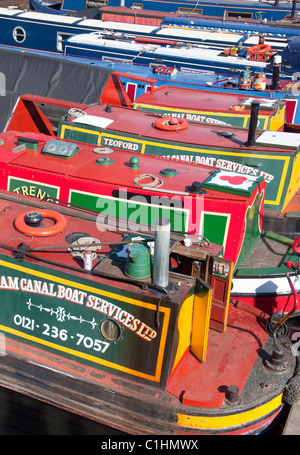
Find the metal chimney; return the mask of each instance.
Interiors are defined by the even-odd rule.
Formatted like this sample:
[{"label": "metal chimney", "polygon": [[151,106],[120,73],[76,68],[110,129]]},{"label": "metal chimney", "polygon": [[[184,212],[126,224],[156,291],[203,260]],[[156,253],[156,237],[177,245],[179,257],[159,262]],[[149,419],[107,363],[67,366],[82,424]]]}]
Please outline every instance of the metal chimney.
[{"label": "metal chimney", "polygon": [[154,256],[154,283],[158,285],[163,287],[167,287],[169,282],[169,260],[170,238],[170,220],[166,218],[161,218],[156,220],[155,233]]}]

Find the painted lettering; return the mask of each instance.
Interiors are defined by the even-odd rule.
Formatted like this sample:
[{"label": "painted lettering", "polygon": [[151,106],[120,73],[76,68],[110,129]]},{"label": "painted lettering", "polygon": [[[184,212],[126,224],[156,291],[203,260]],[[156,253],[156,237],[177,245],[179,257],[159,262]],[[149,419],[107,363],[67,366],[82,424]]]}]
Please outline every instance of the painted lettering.
[{"label": "painted lettering", "polygon": [[31,185],[28,187],[24,185],[14,189],[13,192],[20,194],[27,195],[27,196],[36,197],[36,198],[45,200],[46,199],[51,199],[50,195],[48,195],[46,191],[42,190],[42,189]]},{"label": "painted lettering", "polygon": [[[122,325],[130,330],[146,341],[150,341],[156,337],[157,335],[156,331],[143,322],[136,318],[125,310],[114,304],[101,298],[100,296],[94,295],[78,289],[62,285],[62,284],[49,283],[45,281],[21,277],[23,278],[2,275],[0,278],[0,289],[11,290],[19,290],[25,293],[30,293],[52,297],[85,306],[116,320]],[[31,297],[29,300],[31,306]]]},{"label": "painted lettering", "polygon": [[7,276],[9,277],[1,276],[0,285],[0,289],[19,290],[19,282],[18,284],[19,278],[17,277],[13,277]]},{"label": "painted lettering", "polygon": [[85,306],[113,318],[121,324],[145,340],[150,341],[157,336],[157,332],[152,329],[147,325],[136,318],[125,310],[122,309],[116,305],[101,298],[97,296],[93,295],[88,295]]},{"label": "painted lettering", "polygon": [[136,144],[129,142],[117,139],[107,138],[108,137],[103,137],[104,143],[104,145],[107,145],[111,147],[114,147],[122,149],[134,151],[138,150],[138,144]]}]

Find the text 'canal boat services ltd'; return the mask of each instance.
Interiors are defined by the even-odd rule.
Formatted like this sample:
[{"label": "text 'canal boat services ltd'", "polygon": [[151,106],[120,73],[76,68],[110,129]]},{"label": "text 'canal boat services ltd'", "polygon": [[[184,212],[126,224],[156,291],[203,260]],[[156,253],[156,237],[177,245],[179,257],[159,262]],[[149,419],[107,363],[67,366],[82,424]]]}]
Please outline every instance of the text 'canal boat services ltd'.
[{"label": "text 'canal boat services ltd'", "polygon": [[[0,276],[1,314],[0,337],[1,345],[0,385],[22,393],[130,434],[194,435],[213,434],[260,434],[276,421],[289,405],[297,400],[298,369],[292,343],[287,339],[283,343],[269,335],[263,318],[248,306],[228,304],[232,264],[219,256],[219,245],[185,246],[181,238],[170,233],[170,221],[160,217],[155,224],[155,231],[136,234],[126,230],[111,230],[97,221],[97,216],[35,199],[0,191],[0,222],[2,235],[0,246]],[[181,259],[182,271],[169,271],[169,262],[173,258]],[[204,278],[196,275],[200,268]]]}]

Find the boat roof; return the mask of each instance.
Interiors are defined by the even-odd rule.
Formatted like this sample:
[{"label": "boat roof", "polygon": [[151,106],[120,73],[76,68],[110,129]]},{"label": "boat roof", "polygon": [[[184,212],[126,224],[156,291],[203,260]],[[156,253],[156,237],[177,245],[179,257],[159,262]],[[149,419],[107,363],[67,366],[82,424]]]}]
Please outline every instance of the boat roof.
[{"label": "boat roof", "polygon": [[272,115],[281,101],[277,99],[248,97],[244,95],[236,93],[221,92],[217,92],[201,90],[195,90],[187,88],[165,86],[161,86],[149,91],[137,98],[134,102],[133,106],[140,104],[158,106],[162,106],[170,108],[176,108],[194,110],[208,110],[212,112],[227,112],[235,106],[239,106],[244,107],[242,111],[237,111],[238,114],[250,115],[251,111],[251,102],[256,99],[260,101],[260,111],[265,115]]},{"label": "boat roof", "polygon": [[[142,138],[151,138],[163,141],[173,141],[178,144],[182,143],[198,145],[210,147],[221,147],[222,149],[241,150],[241,147],[246,147],[246,143],[248,139],[248,130],[241,128],[230,127],[230,129],[217,125],[195,124],[189,123],[188,128],[180,131],[165,131],[155,128],[154,123],[157,118],[157,114],[146,113],[129,108],[112,106],[109,113],[106,105],[97,104],[83,109],[86,115],[71,119],[67,121],[75,125],[89,125],[101,129],[111,131],[122,132],[126,135],[128,140],[128,135],[140,136]],[[278,150],[288,153],[295,153],[300,144],[300,135],[296,133],[289,133],[277,131],[271,131],[269,136],[263,132],[258,131],[257,134],[256,145],[251,147],[252,151],[259,149],[274,153],[274,138],[278,138],[276,146]]]},{"label": "boat roof", "polygon": [[199,16],[173,15],[167,16],[166,13],[161,22],[161,27],[178,27],[182,29],[211,29],[229,31],[236,33],[246,33],[247,31],[255,34],[264,33],[271,36],[291,36],[299,34],[299,29],[295,27],[295,24],[288,20],[266,21],[250,18],[226,18],[226,20],[220,20],[220,18],[204,16]]},{"label": "boat roof", "polygon": [[[67,222],[64,230],[53,235],[45,237],[31,236],[30,247],[39,249],[30,257],[26,256],[26,264],[37,264],[46,266],[50,270],[59,270],[71,273],[72,275],[84,278],[86,285],[96,286],[100,284],[112,285],[122,293],[122,289],[136,291],[136,284],[134,280],[124,278],[124,273],[119,273],[117,267],[106,268],[100,272],[98,267],[97,273],[87,274],[81,265],[77,255],[72,255],[69,249],[72,243],[80,236],[88,237],[92,242],[104,243],[99,250],[102,256],[107,258],[111,253],[122,261],[122,256],[126,258],[125,254],[116,247],[124,240],[141,238],[141,234],[128,231],[120,231],[115,229],[99,228],[101,224],[91,213],[88,219],[78,210],[63,209],[55,204],[47,202],[42,204],[34,198],[18,194],[10,194],[0,189],[0,222],[2,234],[1,241],[1,254],[11,258],[13,249],[19,248],[21,232],[15,227],[15,219],[21,214],[43,209],[62,213]],[[153,291],[148,287],[140,291],[144,298],[153,295]],[[218,251],[216,245],[212,243],[211,248],[203,249],[212,252]],[[66,245],[64,250],[55,250],[56,245]],[[181,276],[183,288],[183,293],[186,288],[186,280]],[[181,285],[176,290],[177,296],[181,295]],[[23,236],[24,242],[28,242],[30,237]],[[153,237],[153,233],[149,232],[146,237]],[[38,251],[46,247],[45,251]],[[171,273],[169,279],[173,281]],[[112,277],[113,281],[107,277]]]},{"label": "boat roof", "polygon": [[79,21],[78,17],[67,16],[59,15],[59,16],[52,14],[42,13],[34,11],[25,11],[20,9],[0,7],[0,15],[4,16],[17,17],[24,19],[31,19],[39,21],[47,21],[57,23],[74,24]]},{"label": "boat roof", "polygon": [[[92,33],[76,35],[66,39],[63,44],[66,53],[68,56],[68,46],[73,44],[82,46],[86,46],[90,49],[105,49],[103,50],[112,49],[122,50],[126,54],[126,51],[130,51],[137,54],[148,53],[152,54],[154,59],[158,55],[170,56],[172,57],[188,59],[205,60],[209,62],[216,61],[224,63],[229,67],[238,63],[245,64],[250,67],[259,68],[265,68],[268,63],[263,61],[249,60],[241,57],[231,56],[225,56],[222,49],[216,49],[199,45],[195,45],[191,46],[187,45],[181,47],[165,46],[160,46],[156,44],[141,44],[133,41],[117,39],[113,40],[108,39],[106,35],[99,32],[94,32]],[[130,54],[125,55],[125,58],[131,58]],[[123,57],[118,55],[120,60]]]},{"label": "boat roof", "polygon": [[[135,178],[143,175],[160,176],[164,194],[190,194],[189,189],[194,182],[201,182],[203,190],[207,184],[208,191],[204,198],[212,197],[224,202],[224,198],[244,200],[249,197],[249,192],[261,182],[261,177],[251,177],[245,190],[233,186],[227,182],[218,179],[211,191],[211,184],[212,170],[218,174],[223,171],[217,171],[209,166],[192,165],[181,162],[173,162],[171,168],[170,163],[160,158],[149,155],[137,155],[133,152],[111,150],[107,147],[97,147],[85,144],[78,144],[78,153],[67,159],[63,152],[58,155],[51,155],[47,147],[54,144],[48,141],[55,141],[55,147],[63,146],[72,150],[77,144],[56,139],[50,136],[38,133],[20,133],[12,131],[0,134],[1,143],[0,148],[2,165],[9,164],[15,167],[30,168],[56,175],[65,175],[69,179],[75,178],[80,180],[111,185],[114,189],[123,187],[130,191],[139,192],[140,187],[134,182]],[[19,142],[25,143],[38,142],[38,149],[34,150],[18,146]],[[110,166],[100,166],[101,161],[111,158],[112,162]],[[153,182],[151,177],[144,177],[143,186]],[[130,164],[133,157],[138,163],[137,170]],[[164,170],[177,172],[164,178]],[[235,175],[231,171],[229,175]]]},{"label": "boat roof", "polygon": [[[251,46],[259,44],[259,35],[254,35],[250,36],[246,39],[244,39],[245,35],[242,32],[218,31],[213,30],[187,29],[167,27],[163,27],[154,35],[161,38],[176,38],[180,39],[183,35],[185,40],[202,40],[205,44],[205,41],[215,42],[216,45],[225,42],[233,45],[239,43],[242,39],[242,46]],[[270,45],[276,46],[276,48],[283,48],[287,45],[287,41],[281,37],[270,37],[266,36],[264,42]]]}]

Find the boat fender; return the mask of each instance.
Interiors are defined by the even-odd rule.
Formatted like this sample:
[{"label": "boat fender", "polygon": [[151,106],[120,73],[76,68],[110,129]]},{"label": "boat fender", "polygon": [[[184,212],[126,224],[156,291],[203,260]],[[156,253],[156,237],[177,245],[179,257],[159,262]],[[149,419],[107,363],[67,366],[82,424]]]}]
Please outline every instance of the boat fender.
[{"label": "boat fender", "polygon": [[298,237],[294,242],[292,246],[293,252],[298,253],[299,255],[300,251],[300,247],[299,245],[300,241],[300,237]]},{"label": "boat fender", "polygon": [[173,117],[169,118],[165,117],[162,117],[154,122],[154,126],[159,129],[165,131],[180,131],[186,129],[188,126],[188,122],[180,118]]},{"label": "boat fender", "polygon": [[36,236],[38,237],[51,236],[63,231],[66,228],[67,222],[66,218],[61,214],[52,210],[39,210],[38,214],[41,214],[43,218],[48,218],[54,221],[54,224],[51,226],[45,227],[47,226],[41,227],[35,227],[26,223],[26,218],[28,215],[27,211],[22,213],[15,219],[14,223],[17,230],[22,233],[29,236]]},{"label": "boat fender", "polygon": [[248,53],[251,54],[264,54],[271,51],[271,46],[266,44],[259,44],[254,46],[253,46],[248,49]]},{"label": "boat fender", "polygon": [[296,365],[293,377],[289,379],[289,380],[286,385],[285,388],[283,395],[283,400],[287,403],[291,405],[294,404],[299,401],[300,395],[300,367],[299,356],[297,356],[296,359]]}]

